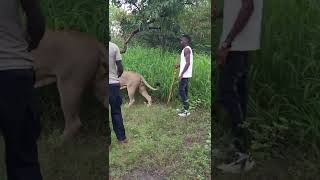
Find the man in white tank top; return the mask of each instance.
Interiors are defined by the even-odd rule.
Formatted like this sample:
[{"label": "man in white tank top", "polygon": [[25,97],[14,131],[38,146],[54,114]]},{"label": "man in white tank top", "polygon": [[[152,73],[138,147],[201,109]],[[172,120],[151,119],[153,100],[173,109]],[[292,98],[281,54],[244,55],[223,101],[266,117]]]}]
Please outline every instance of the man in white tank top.
[{"label": "man in white tank top", "polygon": [[180,67],[179,76],[179,94],[181,97],[184,106],[183,110],[177,109],[178,115],[182,117],[186,117],[190,115],[189,108],[188,88],[188,82],[191,77],[192,77],[193,57],[193,53],[191,48],[189,45],[191,42],[191,37],[187,35],[183,35],[180,40],[180,44],[182,48],[182,50],[180,60],[180,64],[176,65],[176,69]]},{"label": "man in white tank top", "polygon": [[219,78],[217,84],[217,99],[222,108],[223,108],[230,118],[232,126],[230,128],[233,136],[234,158],[227,160],[222,164],[217,167],[226,172],[239,172],[249,170],[253,167],[254,163],[249,154],[250,145],[249,132],[243,125],[246,119],[248,96],[247,78],[249,69],[248,62],[248,52],[260,49],[260,41],[262,14],[263,0],[224,0],[223,19],[223,32],[222,32],[220,44],[216,59],[219,72]]}]

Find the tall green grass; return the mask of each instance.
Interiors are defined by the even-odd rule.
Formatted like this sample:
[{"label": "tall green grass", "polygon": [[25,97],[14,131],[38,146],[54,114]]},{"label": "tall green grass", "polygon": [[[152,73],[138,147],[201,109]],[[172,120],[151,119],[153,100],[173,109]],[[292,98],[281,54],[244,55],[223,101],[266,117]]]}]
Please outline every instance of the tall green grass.
[{"label": "tall green grass", "polygon": [[[149,91],[152,96],[155,97],[162,102],[166,102],[171,84],[173,81],[173,67],[176,61],[178,55],[180,59],[180,54],[176,54],[160,50],[162,49],[146,48],[137,46],[128,49],[128,51],[123,56],[125,69],[138,72],[142,74],[150,85],[155,86],[156,83],[160,83],[160,90],[153,92]],[[211,102],[211,57],[207,55],[194,52],[194,59],[193,76],[190,81],[189,86],[189,92],[190,100],[194,102],[200,100],[199,104],[206,107],[210,107]],[[177,80],[174,87],[174,94],[173,101],[178,100],[177,94],[178,88]],[[179,72],[179,68],[177,74],[177,76]]]},{"label": "tall green grass", "polygon": [[103,0],[69,0],[65,1],[51,0],[42,0],[41,2],[42,10],[46,17],[46,23],[48,29],[56,30],[67,29],[76,30],[88,33],[96,37],[101,41],[106,43],[106,36],[107,16],[106,14],[107,2]]},{"label": "tall green grass", "polygon": [[320,158],[320,67],[320,25],[319,20],[320,16],[319,5],[319,1],[303,0],[280,1],[276,0],[265,1],[263,25],[262,44],[262,49],[252,57],[251,85],[252,89],[250,103],[251,118],[249,122],[254,136],[256,140],[255,148],[264,150],[277,151],[292,148],[312,152],[315,158]]}]

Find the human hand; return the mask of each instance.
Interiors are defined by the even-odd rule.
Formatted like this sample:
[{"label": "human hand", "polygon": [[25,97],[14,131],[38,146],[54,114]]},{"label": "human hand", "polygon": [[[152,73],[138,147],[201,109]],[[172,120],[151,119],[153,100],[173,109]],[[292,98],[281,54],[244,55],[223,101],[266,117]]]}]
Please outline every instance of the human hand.
[{"label": "human hand", "polygon": [[217,53],[216,58],[216,62],[219,67],[221,67],[225,64],[226,58],[227,57],[230,50],[229,48],[220,48],[219,50],[218,48],[216,55]]}]

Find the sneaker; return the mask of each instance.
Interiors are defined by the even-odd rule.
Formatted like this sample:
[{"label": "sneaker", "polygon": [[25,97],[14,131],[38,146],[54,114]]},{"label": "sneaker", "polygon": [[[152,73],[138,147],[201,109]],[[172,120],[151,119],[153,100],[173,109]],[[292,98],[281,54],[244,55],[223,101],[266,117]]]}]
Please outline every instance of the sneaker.
[{"label": "sneaker", "polygon": [[186,110],[185,110],[177,115],[181,116],[179,117],[186,117],[190,115],[190,112]]},{"label": "sneaker", "polygon": [[220,165],[216,167],[224,172],[231,173],[238,173],[245,172],[250,170],[254,167],[255,163],[251,156],[243,153],[236,153],[234,158],[231,162],[220,164],[222,165]]}]

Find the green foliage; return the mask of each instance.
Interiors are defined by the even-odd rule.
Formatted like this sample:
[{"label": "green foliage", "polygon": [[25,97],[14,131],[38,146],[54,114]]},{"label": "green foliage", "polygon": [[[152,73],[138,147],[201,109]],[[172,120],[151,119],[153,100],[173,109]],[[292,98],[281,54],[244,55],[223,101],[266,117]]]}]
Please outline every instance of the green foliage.
[{"label": "green foliage", "polygon": [[105,32],[107,20],[105,11],[108,4],[103,0],[84,0],[80,1],[74,0],[63,1],[51,0],[42,0],[41,5],[43,12],[46,18],[46,22],[48,29],[55,30],[67,29],[76,30],[88,33],[98,38],[101,42],[106,42],[106,32]]},{"label": "green foliage", "polygon": [[177,38],[181,36],[184,33],[188,33],[193,38],[195,43],[193,45],[195,49],[210,52],[211,43],[210,18],[210,0],[184,1],[185,0],[156,1],[120,1],[114,0],[112,4],[122,8],[115,9],[113,5],[110,9],[113,13],[111,19],[118,22],[124,37],[128,37],[135,29],[141,31],[135,36],[135,41],[140,44],[145,44],[151,47],[159,47],[165,50],[177,50],[179,47],[179,42]]},{"label": "green foliage", "polygon": [[[151,1],[143,0],[142,1],[130,0],[121,1],[117,0],[112,0],[112,4],[117,6],[119,8],[121,7],[125,9],[127,16],[119,16],[118,19],[124,32],[130,32],[136,29],[143,31],[149,28],[150,24],[154,24],[158,25],[164,23],[164,20],[168,20],[173,17],[176,16],[177,12],[181,11],[183,9],[184,5],[183,1],[181,0],[160,1],[160,0]],[[126,18],[130,16],[132,18]]]},{"label": "green foliage", "polygon": [[[153,86],[157,83],[160,83],[160,91],[154,91],[150,93],[159,100],[163,102],[166,102],[171,84],[173,80],[173,67],[175,63],[178,54],[168,52],[164,52],[160,49],[138,47],[134,47],[129,49],[124,55],[124,66],[126,70],[130,70],[138,72],[142,74],[149,83],[149,84]],[[209,108],[211,103],[211,57],[207,55],[201,54],[194,52],[194,59],[193,76],[191,79],[189,86],[190,97],[192,102],[194,102],[200,98],[201,107],[205,107]],[[173,100],[179,100],[177,96],[177,80],[173,89],[174,95]],[[197,106],[200,106],[199,101]]]},{"label": "green foliage", "polygon": [[[310,147],[314,144],[320,145],[320,124],[318,120],[320,117],[320,98],[319,94],[320,86],[318,79],[320,79],[320,72],[318,59],[320,58],[319,43],[320,37],[318,32],[319,28],[318,20],[320,11],[314,7],[313,1],[295,1],[285,2],[273,0],[265,3],[264,26],[264,30],[262,38],[262,50],[254,55],[254,66],[251,71],[253,87],[253,97],[251,103],[251,111],[254,111],[257,116],[255,120],[251,123],[252,128],[257,131],[256,135],[260,134],[256,141],[265,142],[269,142],[269,147],[285,145],[294,145],[300,147]],[[290,16],[283,16],[282,12],[286,10]]]},{"label": "green foliage", "polygon": [[180,27],[180,31],[183,33],[190,34],[192,37],[192,44],[194,48],[194,49],[203,51],[207,53],[211,53],[211,13],[210,9],[211,5],[211,0],[205,0],[197,4],[198,5],[190,6],[186,7],[184,11],[182,11],[178,17],[177,22]]}]

